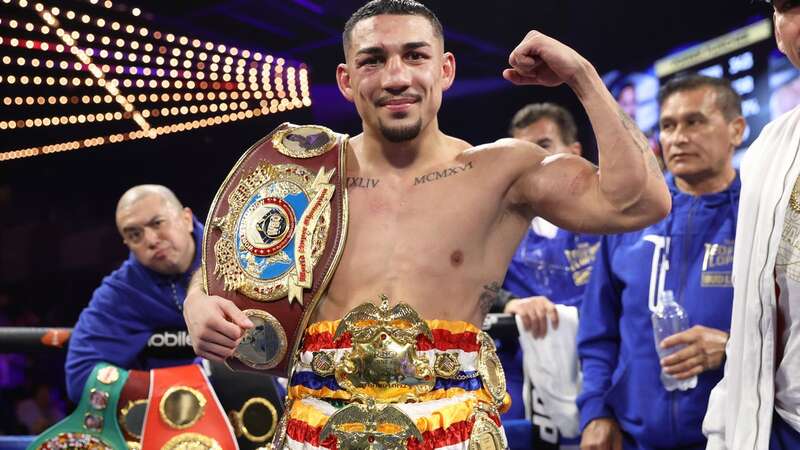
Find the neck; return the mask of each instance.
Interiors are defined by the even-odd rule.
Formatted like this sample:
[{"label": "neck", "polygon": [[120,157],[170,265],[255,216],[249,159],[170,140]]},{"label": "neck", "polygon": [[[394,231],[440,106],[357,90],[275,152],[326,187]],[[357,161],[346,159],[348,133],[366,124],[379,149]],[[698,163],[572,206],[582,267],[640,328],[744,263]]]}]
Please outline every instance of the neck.
[{"label": "neck", "polygon": [[352,142],[358,164],[362,167],[368,167],[381,172],[387,171],[391,172],[413,170],[429,165],[447,157],[444,149],[448,147],[444,144],[447,138],[438,128],[438,123],[434,121],[423,128],[414,139],[401,142],[389,142],[383,135],[380,130],[364,126],[364,133],[354,138]]},{"label": "neck", "polygon": [[713,193],[720,192],[726,189],[736,177],[736,172],[731,166],[721,173],[712,177],[675,177],[675,183],[678,189],[685,193],[696,196]]},{"label": "neck", "polygon": [[[197,249],[198,245],[193,239],[188,259],[187,261],[183,261],[183,263],[180,268],[179,276],[180,275],[184,274],[191,270],[196,254]],[[194,239],[194,232],[192,236]]]}]

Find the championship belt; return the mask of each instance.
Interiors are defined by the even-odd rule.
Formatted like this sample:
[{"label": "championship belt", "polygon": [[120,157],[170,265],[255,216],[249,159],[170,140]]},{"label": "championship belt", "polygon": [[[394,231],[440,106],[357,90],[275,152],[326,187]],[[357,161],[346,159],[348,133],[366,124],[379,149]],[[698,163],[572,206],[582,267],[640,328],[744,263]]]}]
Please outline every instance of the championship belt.
[{"label": "championship belt", "polygon": [[239,448],[233,435],[233,430],[215,394],[201,368],[197,364],[150,370],[150,401],[142,433],[141,448],[146,449],[175,450],[226,450]]},{"label": "championship belt", "polygon": [[82,396],[77,408],[72,414],[43,432],[26,450],[53,450],[57,449],[84,450],[125,450],[127,446],[119,427],[116,415],[119,396],[128,376],[128,372],[106,363],[97,363],[86,382]]},{"label": "championship belt", "polygon": [[241,450],[255,450],[264,446],[272,439],[276,431],[279,419],[283,414],[283,403],[274,377],[263,373],[239,372],[234,372],[222,363],[209,362],[211,384],[223,407],[230,421]]},{"label": "championship belt", "polygon": [[232,300],[256,326],[246,331],[232,356],[226,361],[232,369],[259,371],[285,376],[308,320],[331,278],[343,250],[347,225],[347,203],[345,170],[347,137],[320,126],[310,125],[300,126],[284,123],[256,143],[241,157],[219,189],[211,206],[204,235],[202,265],[204,290],[210,295],[216,295]]}]

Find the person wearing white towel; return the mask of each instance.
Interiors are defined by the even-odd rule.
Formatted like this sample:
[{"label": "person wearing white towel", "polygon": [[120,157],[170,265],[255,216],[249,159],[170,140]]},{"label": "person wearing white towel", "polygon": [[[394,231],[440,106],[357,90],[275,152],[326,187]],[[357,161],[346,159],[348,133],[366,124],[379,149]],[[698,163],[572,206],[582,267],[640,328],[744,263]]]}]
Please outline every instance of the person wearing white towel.
[{"label": "person wearing white towel", "polygon": [[[742,194],[733,268],[734,286],[733,319],[726,351],[725,376],[712,392],[703,427],[710,450],[755,450],[765,449],[784,450],[800,448],[800,379],[797,374],[800,367],[800,316],[796,307],[800,301],[800,234],[800,124],[800,108],[796,107],[767,125],[750,147],[742,161]],[[772,0],[777,47],[795,67],[800,68],[800,0]]]}]

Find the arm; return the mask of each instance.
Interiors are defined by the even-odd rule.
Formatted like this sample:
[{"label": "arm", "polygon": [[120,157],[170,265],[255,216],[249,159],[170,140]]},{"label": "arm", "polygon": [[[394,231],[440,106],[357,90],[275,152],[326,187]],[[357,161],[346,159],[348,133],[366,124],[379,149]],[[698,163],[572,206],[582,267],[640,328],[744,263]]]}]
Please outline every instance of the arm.
[{"label": "arm", "polygon": [[79,401],[87,378],[96,364],[100,362],[108,362],[126,369],[131,368],[152,333],[148,326],[133,309],[131,304],[135,298],[134,292],[121,285],[113,284],[104,279],[102,285],[95,291],[89,304],[81,313],[70,337],[65,365],[66,382],[68,396],[75,404]]},{"label": "arm", "polygon": [[614,418],[613,411],[606,405],[605,398],[611,386],[611,379],[618,362],[620,335],[618,325],[621,312],[620,295],[620,288],[615,281],[610,265],[611,243],[608,238],[604,237],[594,265],[591,279],[587,287],[581,307],[577,341],[583,379],[582,391],[577,400],[581,418],[581,429],[585,431],[594,420],[602,418]]},{"label": "arm", "polygon": [[548,316],[553,324],[554,330],[558,325],[558,315],[555,307],[550,300],[543,296],[539,296],[535,288],[529,280],[532,275],[531,270],[521,259],[521,249],[527,244],[531,231],[529,230],[517,250],[509,265],[503,285],[503,288],[509,291],[514,295],[522,298],[515,298],[508,301],[503,308],[504,313],[520,315],[526,330],[530,331],[535,338],[544,337],[547,331],[547,322]]},{"label": "arm", "polygon": [[512,187],[512,199],[529,206],[538,214],[567,229],[578,231],[602,233],[615,232],[644,227],[665,217],[669,212],[671,199],[659,167],[645,137],[619,107],[590,63],[572,49],[545,35],[532,30],[511,54],[509,60],[511,67],[503,72],[504,77],[516,84],[530,84],[554,86],[566,83],[572,88],[585,108],[594,129],[599,151],[599,168],[578,157],[559,155],[547,155],[541,151],[532,150],[533,144],[524,144],[520,141],[515,145],[528,153],[530,164],[521,174]]},{"label": "arm", "polygon": [[232,354],[238,341],[242,334],[242,329],[250,328],[254,326],[244,313],[231,301],[218,296],[209,296],[204,291],[201,278],[202,275],[199,270],[192,277],[185,301],[183,313],[195,353],[202,357],[216,361],[222,361]]}]

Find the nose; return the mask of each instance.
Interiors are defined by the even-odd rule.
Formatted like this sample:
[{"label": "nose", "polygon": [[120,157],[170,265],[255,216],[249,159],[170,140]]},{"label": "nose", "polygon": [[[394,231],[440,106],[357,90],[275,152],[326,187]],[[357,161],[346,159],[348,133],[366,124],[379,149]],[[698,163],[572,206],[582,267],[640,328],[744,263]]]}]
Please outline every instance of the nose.
[{"label": "nose", "polygon": [[677,125],[673,131],[665,136],[667,141],[668,145],[677,145],[679,146],[684,145],[689,142],[689,138],[685,128],[683,125]]},{"label": "nose", "polygon": [[146,226],[143,232],[143,241],[147,247],[151,248],[156,246],[159,240],[158,232],[151,228]]},{"label": "nose", "polygon": [[681,129],[676,134],[674,138],[675,143],[681,145],[687,143],[689,140],[688,135],[685,131]]},{"label": "nose", "polygon": [[411,85],[411,76],[409,68],[403,61],[401,55],[396,55],[396,56],[389,58],[385,64],[382,80],[382,88],[394,95],[404,92]]}]

